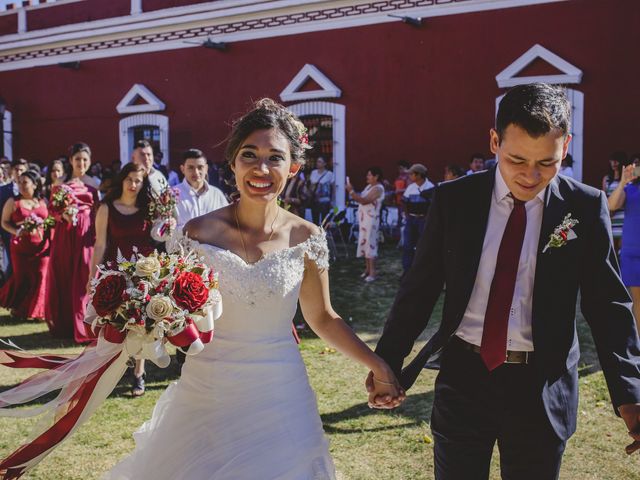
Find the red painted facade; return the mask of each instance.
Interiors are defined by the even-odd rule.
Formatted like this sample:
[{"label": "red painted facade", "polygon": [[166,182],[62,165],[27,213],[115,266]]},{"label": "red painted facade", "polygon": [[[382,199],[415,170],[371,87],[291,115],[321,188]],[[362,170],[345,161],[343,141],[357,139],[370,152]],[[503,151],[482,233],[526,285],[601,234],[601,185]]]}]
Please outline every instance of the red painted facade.
[{"label": "red painted facade", "polygon": [[131,10],[131,4],[130,0],[84,0],[78,2],[57,4],[52,4],[38,8],[27,10],[27,25],[29,31],[49,28],[78,23],[87,22],[109,18],[129,15]]},{"label": "red painted facade", "polygon": [[[346,105],[346,171],[355,183],[363,177],[368,165],[380,165],[389,177],[394,177],[396,161],[423,162],[430,168],[432,179],[441,180],[443,167],[450,162],[465,166],[472,151],[488,152],[488,130],[492,126],[496,97],[505,91],[497,87],[495,76],[537,42],[584,71],[582,83],[572,87],[584,93],[584,181],[597,186],[606,170],[608,154],[615,150],[640,151],[638,128],[640,124],[640,66],[631,52],[640,42],[640,6],[636,0],[575,0],[567,2],[430,18],[418,29],[400,22],[232,43],[225,53],[198,47],[85,61],[77,72],[54,66],[0,72],[0,93],[13,115],[14,155],[48,162],[78,139],[91,144],[96,160],[107,163],[119,157],[119,115],[115,106],[136,82],[146,86],[165,103],[170,122],[170,158],[176,162],[185,147],[200,147],[212,160],[220,159],[229,122],[245,110],[251,99],[269,96],[276,98],[305,63],[314,64],[342,90],[342,98],[325,100]],[[530,71],[548,73],[545,66],[532,65]]]}]

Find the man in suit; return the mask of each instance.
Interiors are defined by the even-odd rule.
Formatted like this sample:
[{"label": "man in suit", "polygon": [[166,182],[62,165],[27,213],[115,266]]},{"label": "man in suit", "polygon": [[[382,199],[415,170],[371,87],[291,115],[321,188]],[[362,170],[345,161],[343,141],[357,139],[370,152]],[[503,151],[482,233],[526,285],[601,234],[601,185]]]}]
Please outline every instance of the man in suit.
[{"label": "man in suit", "polygon": [[[557,174],[570,142],[570,107],[563,88],[542,84],[516,86],[505,95],[500,104],[495,128],[490,131],[490,148],[499,161],[495,168],[437,186],[413,265],[402,282],[376,350],[397,373],[402,388],[390,388],[370,375],[367,380],[371,406],[390,409],[399,403],[426,363],[441,365],[436,382],[431,424],[434,439],[435,479],[451,480],[487,479],[494,443],[499,443],[502,479],[557,479],[566,442],[575,431],[578,402],[578,363],[580,355],[575,320],[577,296],[580,290],[582,313],[590,326],[616,414],[621,415],[634,441],[627,449],[628,454],[640,448],[640,345],[627,291],[621,281],[612,240],[607,202],[604,193]],[[409,365],[402,369],[403,361],[427,323],[445,284],[446,290],[441,327]]]},{"label": "man in suit", "polygon": [[[11,164],[11,174],[12,180],[7,184],[0,186],[0,213],[8,199],[18,195],[18,181],[21,174],[27,171],[29,164],[26,159],[20,158],[15,160]],[[10,259],[9,247],[11,238],[11,234],[4,229],[0,229],[0,238],[2,239],[3,247],[3,254],[6,259],[6,269],[4,272],[4,278],[5,280],[11,275],[12,271]]]}]

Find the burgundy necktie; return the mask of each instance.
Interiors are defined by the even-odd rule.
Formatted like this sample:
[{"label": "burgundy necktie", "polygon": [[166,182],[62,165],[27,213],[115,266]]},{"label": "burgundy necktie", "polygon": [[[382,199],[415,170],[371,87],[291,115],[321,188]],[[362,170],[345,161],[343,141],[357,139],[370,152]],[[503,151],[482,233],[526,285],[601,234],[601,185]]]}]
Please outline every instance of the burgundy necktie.
[{"label": "burgundy necktie", "polygon": [[513,197],[514,205],[505,228],[498,252],[495,271],[491,286],[485,315],[480,354],[489,371],[493,370],[506,361],[508,320],[514,292],[520,256],[526,228],[526,214],[525,203]]}]

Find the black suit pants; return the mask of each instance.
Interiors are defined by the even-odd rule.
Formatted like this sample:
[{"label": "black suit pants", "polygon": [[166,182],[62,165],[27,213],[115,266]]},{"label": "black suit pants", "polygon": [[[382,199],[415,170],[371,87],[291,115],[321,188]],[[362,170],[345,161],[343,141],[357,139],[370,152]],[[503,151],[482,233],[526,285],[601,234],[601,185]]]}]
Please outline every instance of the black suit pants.
[{"label": "black suit pants", "polygon": [[435,445],[435,480],[488,480],[491,456],[496,442],[500,453],[500,466],[503,480],[554,480],[558,478],[565,442],[555,434],[545,412],[541,394],[542,386],[536,381],[535,365],[505,364],[489,373],[478,353],[464,349],[455,336],[445,349],[435,387],[435,394],[431,422]]}]

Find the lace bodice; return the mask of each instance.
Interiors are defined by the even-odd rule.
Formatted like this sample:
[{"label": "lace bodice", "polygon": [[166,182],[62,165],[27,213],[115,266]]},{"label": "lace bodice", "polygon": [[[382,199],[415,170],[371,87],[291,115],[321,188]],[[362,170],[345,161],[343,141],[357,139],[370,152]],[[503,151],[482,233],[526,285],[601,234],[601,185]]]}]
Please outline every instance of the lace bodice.
[{"label": "lace bodice", "polygon": [[299,293],[305,270],[305,257],[315,262],[321,270],[329,268],[329,255],[325,232],[311,235],[306,241],[295,246],[268,253],[255,263],[249,264],[233,252],[211,245],[200,243],[180,235],[171,243],[172,250],[177,247],[177,241],[194,249],[202,258],[219,276],[220,292],[222,296],[223,316],[216,324],[216,335],[241,335],[245,338],[249,331],[258,338],[263,334],[271,338],[276,334],[290,338],[290,322],[295,314]]}]

